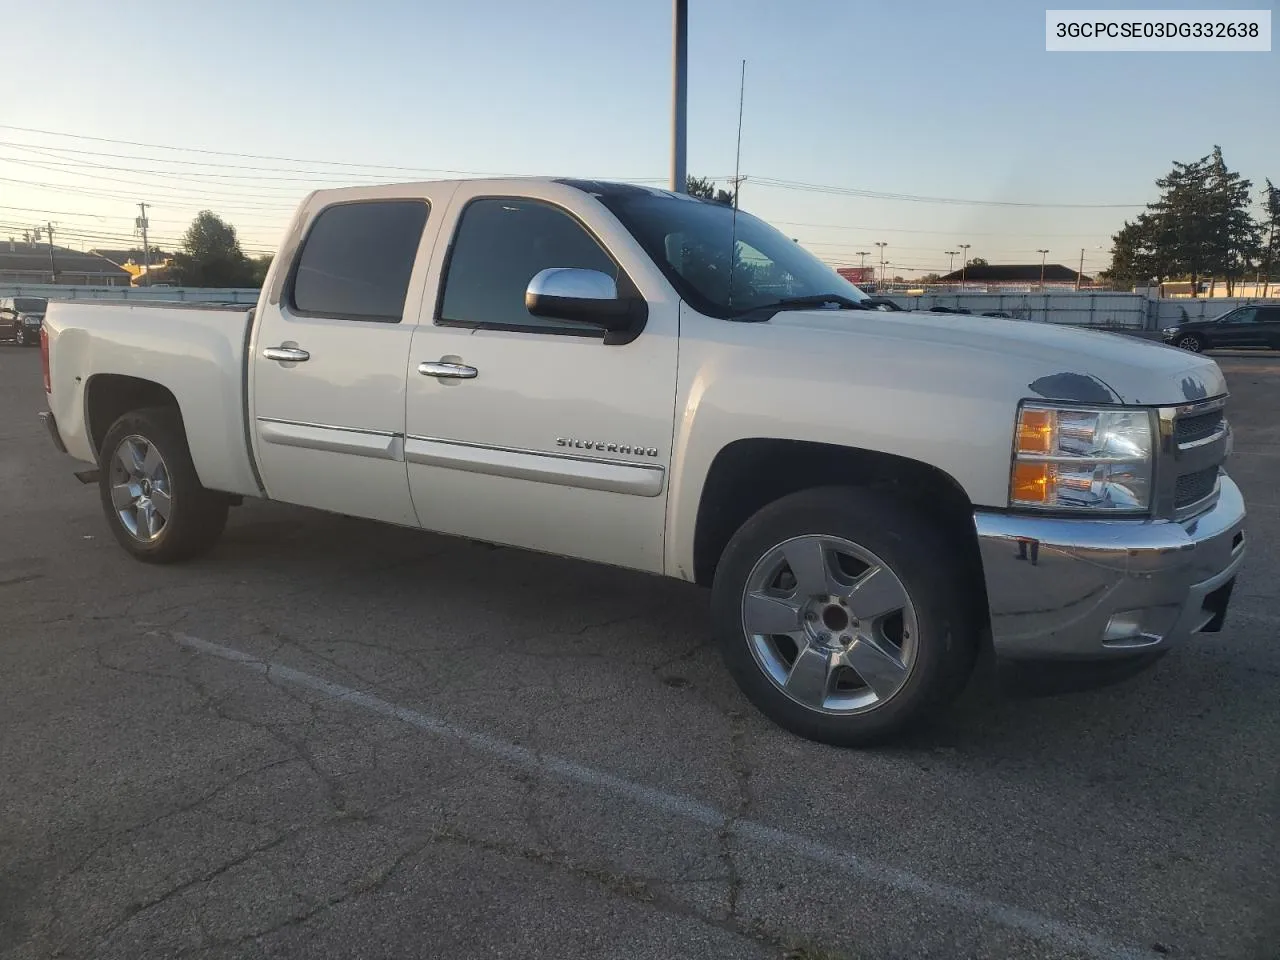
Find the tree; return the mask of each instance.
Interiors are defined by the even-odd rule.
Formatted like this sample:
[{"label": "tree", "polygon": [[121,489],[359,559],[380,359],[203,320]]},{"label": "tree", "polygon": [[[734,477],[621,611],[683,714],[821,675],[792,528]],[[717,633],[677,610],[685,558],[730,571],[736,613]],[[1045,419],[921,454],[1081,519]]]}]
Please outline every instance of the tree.
[{"label": "tree", "polygon": [[694,177],[688,177],[686,183],[686,191],[691,196],[709,200],[729,206],[734,206],[735,192],[721,189],[717,189],[716,183],[708,178]]},{"label": "tree", "polygon": [[938,283],[942,277],[937,273],[926,273],[919,278],[919,282],[922,284]]},{"label": "tree", "polygon": [[273,254],[264,254],[253,259],[250,263],[251,276],[250,277],[250,286],[261,287],[265,284],[266,277],[273,261]]},{"label": "tree", "polygon": [[973,257],[968,262],[968,266],[988,266],[988,261],[981,257]]},{"label": "tree", "polygon": [[1211,154],[1189,163],[1175,161],[1171,172],[1155,181],[1162,195],[1132,222],[1127,221],[1113,237],[1112,262],[1105,275],[1113,286],[1124,289],[1154,279],[1161,282],[1167,279],[1189,278],[1193,297],[1199,294],[1202,279],[1224,278],[1231,294],[1237,281],[1261,253],[1261,229],[1248,211],[1251,182],[1227,167],[1220,148],[1215,146]]},{"label": "tree", "polygon": [[184,235],[181,251],[175,253],[175,265],[178,282],[188,286],[213,287],[239,287],[251,285],[254,272],[253,266],[243,252],[237,238],[235,228],[210,211],[206,210],[198,214]]},{"label": "tree", "polygon": [[1270,284],[1276,277],[1273,273],[1280,250],[1280,187],[1274,186],[1268,177],[1263,193],[1263,206],[1265,217],[1261,226],[1268,231],[1268,238],[1262,257],[1262,271],[1266,281],[1263,293],[1264,297],[1269,293]]},{"label": "tree", "polygon": [[1261,253],[1261,227],[1250,214],[1250,193],[1253,183],[1227,168],[1220,147],[1216,145],[1206,164],[1207,222],[1209,265],[1211,276],[1223,275],[1227,284],[1228,296],[1233,295],[1236,277],[1241,277]]},{"label": "tree", "polygon": [[1171,240],[1161,232],[1165,230],[1165,222],[1150,214],[1142,213],[1132,222],[1126,221],[1119,232],[1113,235],[1112,258],[1109,268],[1101,275],[1114,290],[1129,290],[1154,280],[1158,283],[1168,278],[1172,272],[1167,252],[1171,247]]}]

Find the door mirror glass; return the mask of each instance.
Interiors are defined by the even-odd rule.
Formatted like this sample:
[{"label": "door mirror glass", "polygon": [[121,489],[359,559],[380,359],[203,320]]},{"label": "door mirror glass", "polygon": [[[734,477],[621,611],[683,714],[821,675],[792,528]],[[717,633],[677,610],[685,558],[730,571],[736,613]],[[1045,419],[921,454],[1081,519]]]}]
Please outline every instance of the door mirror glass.
[{"label": "door mirror glass", "polygon": [[539,271],[530,281],[525,291],[525,306],[529,313],[541,317],[590,323],[611,331],[627,329],[632,323],[632,302],[619,298],[616,281],[606,274],[596,270],[576,268],[548,268]]}]

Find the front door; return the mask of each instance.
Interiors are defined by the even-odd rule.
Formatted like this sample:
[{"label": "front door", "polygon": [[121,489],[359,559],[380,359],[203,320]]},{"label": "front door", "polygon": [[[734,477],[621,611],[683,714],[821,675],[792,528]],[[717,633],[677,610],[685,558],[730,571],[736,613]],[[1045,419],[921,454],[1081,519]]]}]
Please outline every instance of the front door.
[{"label": "front door", "polygon": [[[662,570],[667,479],[671,456],[680,301],[638,245],[592,197],[566,185],[533,183],[520,186],[521,197],[492,196],[493,187],[460,185],[443,226],[453,237],[436,304],[426,301],[413,339],[407,390],[406,457],[414,505],[423,526],[433,530],[655,572]],[[631,343],[606,344],[600,328],[532,316],[524,307],[526,286],[538,271],[558,267],[595,269],[617,278],[621,289],[632,283],[648,303],[647,325]],[[466,379],[436,376],[422,363],[448,363],[472,375]],[[598,233],[583,226],[589,216]],[[624,276],[618,263],[632,267]]]},{"label": "front door", "polygon": [[406,525],[416,525],[403,459],[405,374],[425,273],[434,234],[429,222],[448,202],[416,187],[409,193],[327,204],[320,193],[307,212],[304,236],[293,263],[277,265],[284,273],[272,279],[272,294],[257,321],[252,351],[252,436],[263,483],[272,499]]}]

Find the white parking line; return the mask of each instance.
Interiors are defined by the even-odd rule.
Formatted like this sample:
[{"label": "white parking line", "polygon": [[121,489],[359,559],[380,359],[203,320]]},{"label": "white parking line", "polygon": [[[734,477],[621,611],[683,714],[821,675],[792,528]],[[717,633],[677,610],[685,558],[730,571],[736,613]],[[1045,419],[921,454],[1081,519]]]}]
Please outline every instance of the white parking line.
[{"label": "white parking line", "polygon": [[764,845],[838,869],[856,879],[905,892],[1058,946],[1080,951],[1098,960],[1139,960],[1153,956],[1149,951],[1127,946],[1023,908],[1012,906],[820,843],[755,821],[736,818],[698,800],[649,787],[553,755],[539,754],[516,744],[458,727],[428,715],[233,648],[182,634],[165,634],[185,648],[235,663],[273,680],[317,691],[344,703],[405,722],[430,735],[460,743],[476,753],[501,759],[522,769],[612,793],[676,817],[727,832],[730,836]]}]

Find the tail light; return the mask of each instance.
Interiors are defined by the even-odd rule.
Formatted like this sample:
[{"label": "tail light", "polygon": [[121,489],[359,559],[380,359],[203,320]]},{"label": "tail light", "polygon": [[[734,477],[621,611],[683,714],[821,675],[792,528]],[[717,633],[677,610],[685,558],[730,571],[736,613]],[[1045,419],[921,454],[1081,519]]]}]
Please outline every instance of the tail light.
[{"label": "tail light", "polygon": [[47,328],[42,325],[40,333],[40,344],[43,381],[44,387],[46,394],[51,394],[50,358],[48,332]]}]

